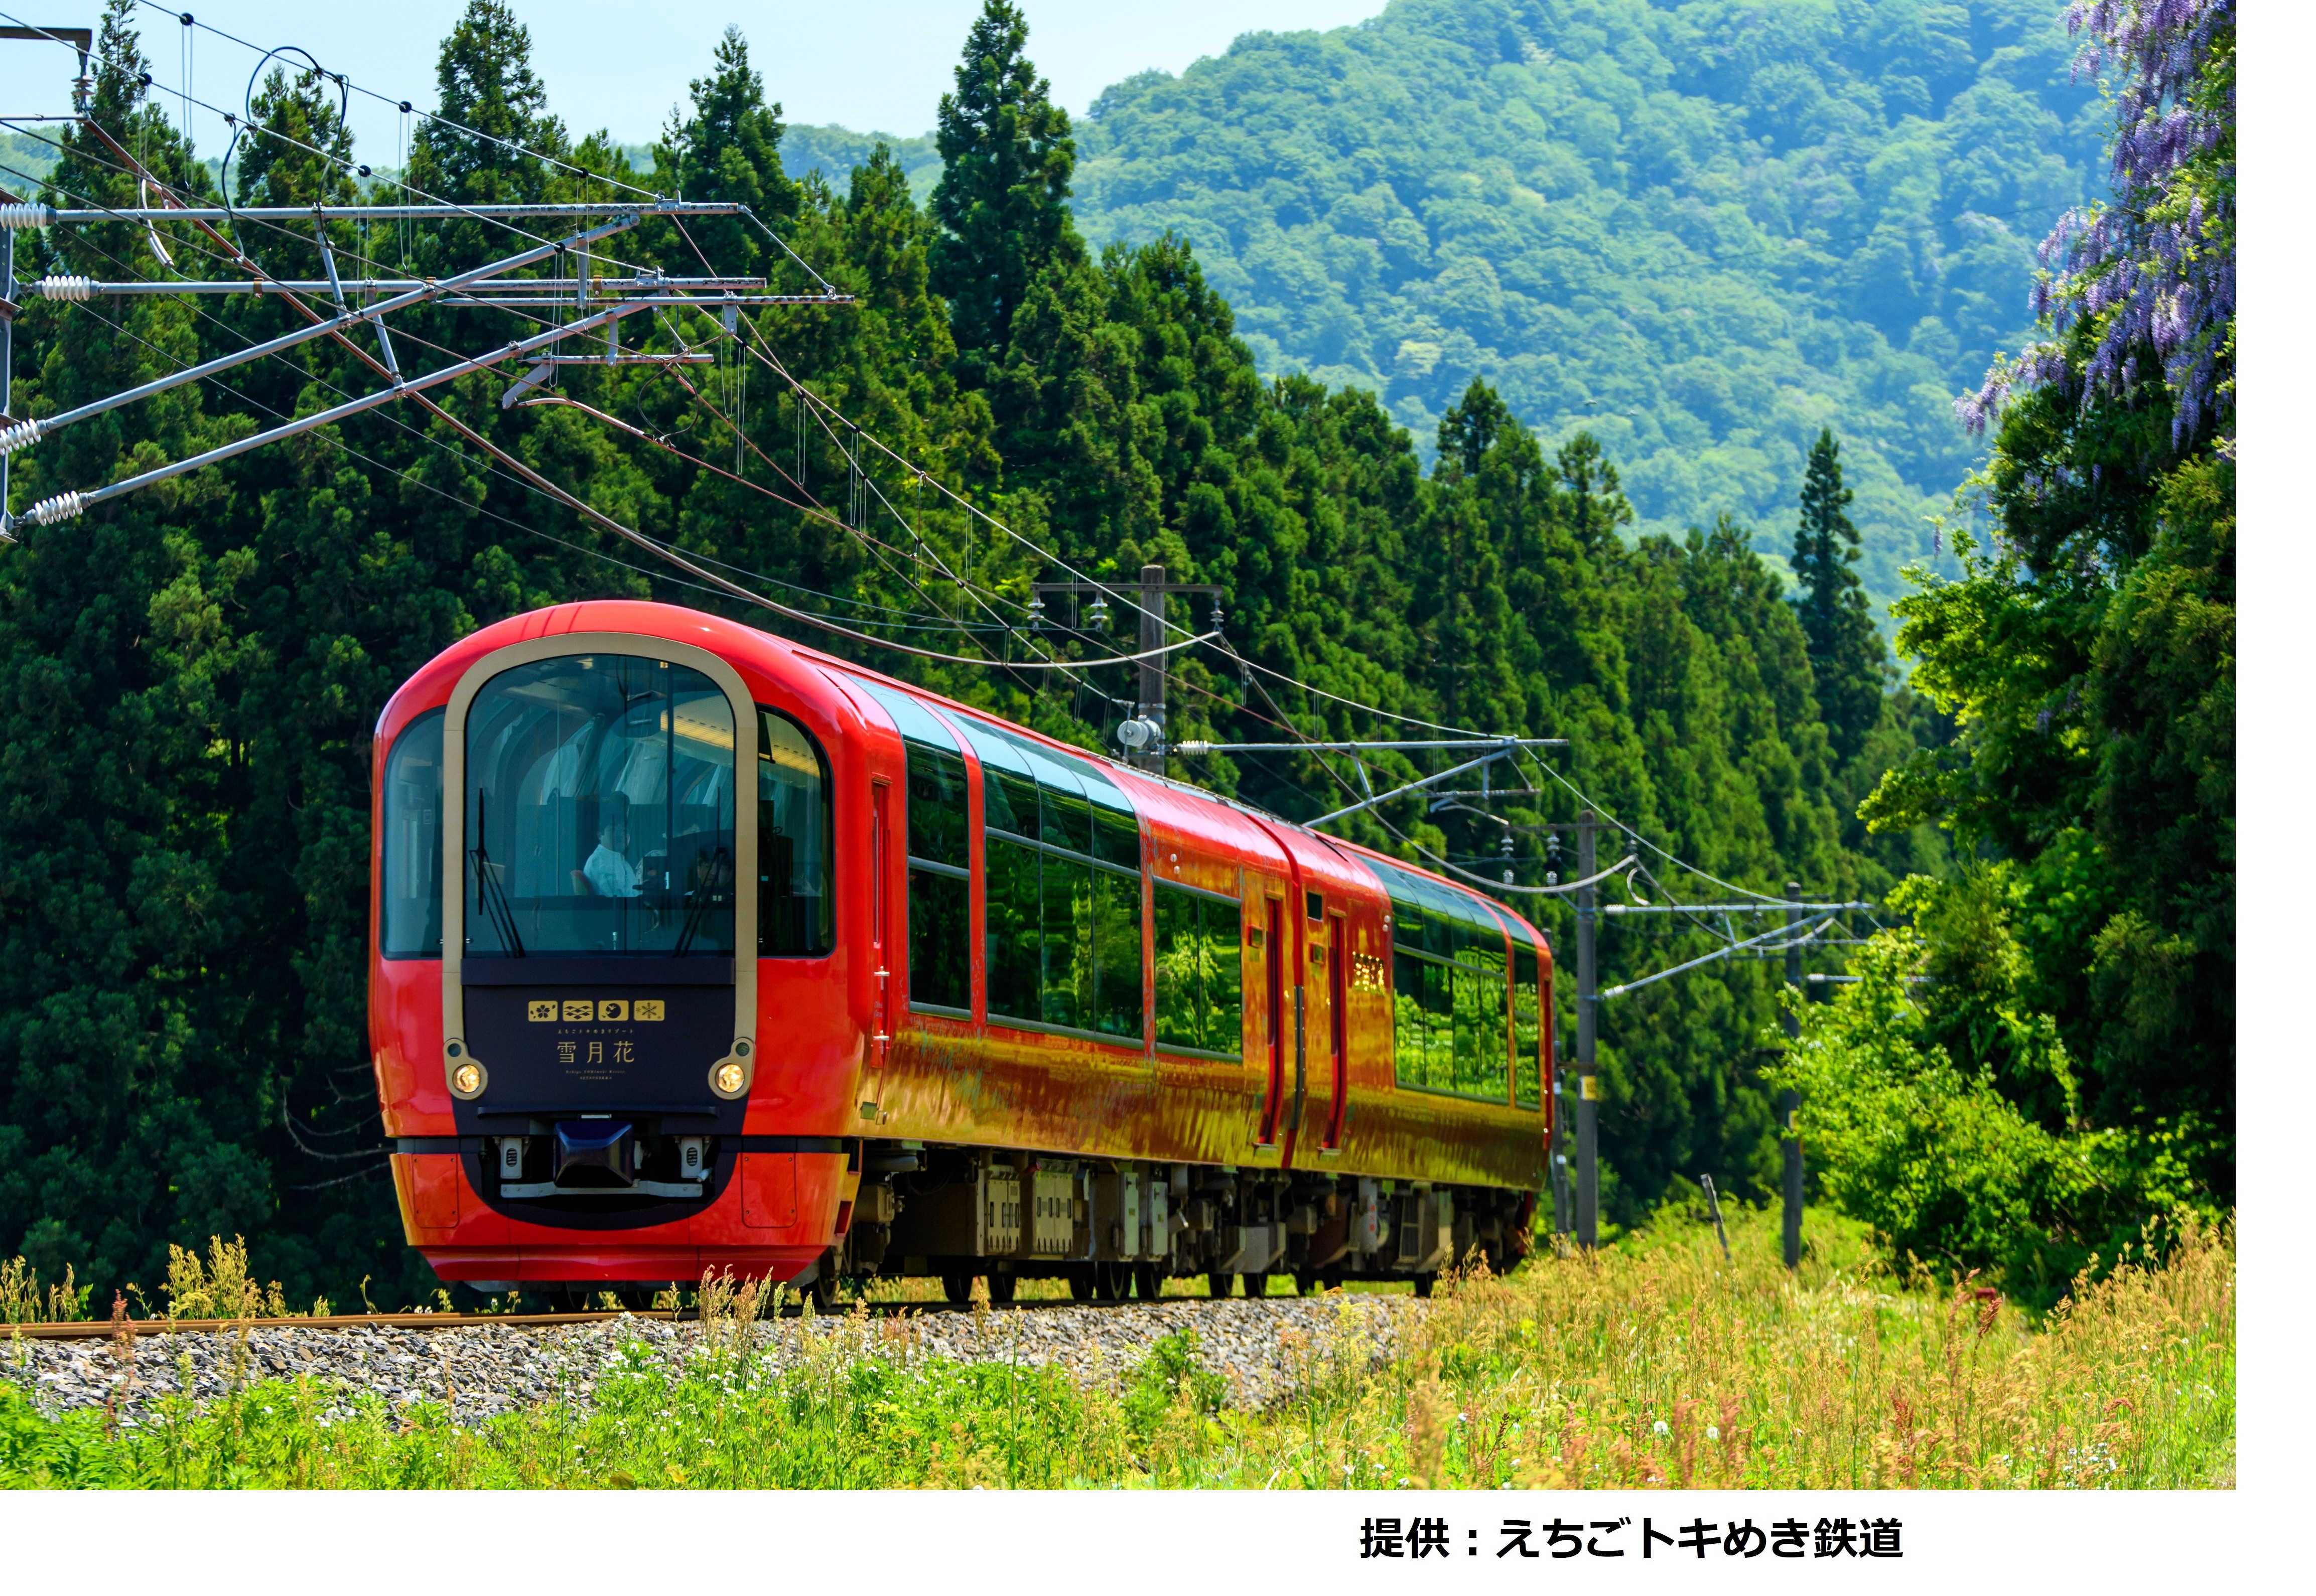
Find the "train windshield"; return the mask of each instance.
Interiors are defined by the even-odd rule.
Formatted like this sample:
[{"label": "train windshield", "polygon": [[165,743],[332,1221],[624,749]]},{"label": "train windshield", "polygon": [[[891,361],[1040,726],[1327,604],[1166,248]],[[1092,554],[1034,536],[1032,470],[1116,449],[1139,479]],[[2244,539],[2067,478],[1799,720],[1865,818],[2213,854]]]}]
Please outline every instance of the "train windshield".
[{"label": "train windshield", "polygon": [[728,956],[735,951],[735,719],[726,696],[701,672],[665,661],[613,654],[559,658],[512,668],[489,679],[476,696],[466,723],[466,956]]}]

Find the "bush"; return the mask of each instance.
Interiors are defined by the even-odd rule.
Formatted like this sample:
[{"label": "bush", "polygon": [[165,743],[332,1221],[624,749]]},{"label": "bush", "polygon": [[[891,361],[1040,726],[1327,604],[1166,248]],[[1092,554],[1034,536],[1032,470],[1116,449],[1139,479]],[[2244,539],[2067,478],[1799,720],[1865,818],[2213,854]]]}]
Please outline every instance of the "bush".
[{"label": "bush", "polygon": [[2078,1272],[2118,1262],[2135,1247],[2160,1246],[2184,1210],[2212,1217],[2212,1204],[2188,1172],[2196,1126],[2160,1121],[2148,1128],[2093,1127],[2083,1121],[2068,1056],[2053,1021],[2020,1000],[2026,964],[2012,934],[2013,890],[2006,868],[1986,865],[1950,883],[1911,879],[1891,900],[1917,924],[1877,934],[1850,965],[1858,980],[1822,1005],[1786,995],[1802,1032],[1768,1077],[1803,1094],[1799,1130],[1825,1196],[1882,1235],[1897,1257],[1997,1277],[2020,1299],[2048,1307]]}]

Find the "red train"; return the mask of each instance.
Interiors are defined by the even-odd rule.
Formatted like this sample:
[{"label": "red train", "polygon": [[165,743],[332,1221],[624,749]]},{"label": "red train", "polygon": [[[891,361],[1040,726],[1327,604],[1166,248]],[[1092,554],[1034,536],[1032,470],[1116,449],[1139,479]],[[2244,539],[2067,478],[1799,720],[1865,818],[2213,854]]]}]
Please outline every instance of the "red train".
[{"label": "red train", "polygon": [[1430,1279],[1475,1249],[1503,1268],[1526,1251],[1550,1139],[1551,959],[1525,919],[1459,886],[1213,795],[1099,758],[731,621],[660,604],[601,601],[533,612],[483,630],[438,656],[392,697],[377,735],[371,1029],[378,1086],[407,1237],[445,1280],[557,1299],[696,1281],[710,1268],[827,1287],[839,1276],[937,1275],[958,1299],[979,1274],[1002,1301],[1022,1277],[1066,1277],[1079,1296],[1156,1295],[1164,1276],[1205,1273],[1225,1293],[1232,1280]]}]

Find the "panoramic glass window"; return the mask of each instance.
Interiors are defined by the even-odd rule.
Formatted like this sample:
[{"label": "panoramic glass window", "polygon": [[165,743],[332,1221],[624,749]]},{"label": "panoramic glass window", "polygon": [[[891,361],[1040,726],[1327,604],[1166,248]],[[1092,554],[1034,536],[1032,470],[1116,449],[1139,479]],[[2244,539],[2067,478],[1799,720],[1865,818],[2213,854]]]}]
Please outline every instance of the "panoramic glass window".
[{"label": "panoramic glass window", "polygon": [[1137,1040],[1144,1033],[1142,891],[1139,828],[1129,802],[1098,767],[979,722],[970,722],[966,732],[983,765],[988,1014]]},{"label": "panoramic glass window", "polygon": [[1544,1031],[1539,955],[1534,946],[1527,944],[1521,932],[1514,931],[1512,1002],[1514,1038],[1514,1077],[1517,1105],[1525,1108],[1541,1107]]},{"label": "panoramic glass window", "polygon": [[824,758],[810,735],[785,714],[758,705],[758,953],[761,957],[828,954],[834,947],[833,838],[833,786]]},{"label": "panoramic glass window", "polygon": [[892,718],[904,742],[907,781],[907,931],[909,1000],[913,1006],[970,1012],[969,855],[965,763],[953,736],[930,711],[908,695],[858,677],[847,678],[877,701]]},{"label": "panoramic glass window", "polygon": [[1507,1093],[1506,1069],[1511,1042],[1504,927],[1483,903],[1381,861],[1367,860],[1392,900],[1395,1078],[1401,1086],[1503,1101]]},{"label": "panoramic glass window", "polygon": [[1238,1059],[1243,1048],[1242,956],[1240,951],[1240,905],[1234,900],[1171,882],[1153,881],[1154,962],[1157,1039],[1162,1047]]},{"label": "panoramic glass window", "polygon": [[563,955],[730,955],[734,951],[735,723],[730,701],[706,676],[681,665],[627,655],[564,657],[512,668],[488,680],[472,701],[466,729],[465,953],[469,957]]},{"label": "panoramic glass window", "polygon": [[387,958],[441,958],[442,885],[441,827],[443,710],[436,709],[417,716],[403,729],[388,755],[384,780],[380,873],[380,950]]}]

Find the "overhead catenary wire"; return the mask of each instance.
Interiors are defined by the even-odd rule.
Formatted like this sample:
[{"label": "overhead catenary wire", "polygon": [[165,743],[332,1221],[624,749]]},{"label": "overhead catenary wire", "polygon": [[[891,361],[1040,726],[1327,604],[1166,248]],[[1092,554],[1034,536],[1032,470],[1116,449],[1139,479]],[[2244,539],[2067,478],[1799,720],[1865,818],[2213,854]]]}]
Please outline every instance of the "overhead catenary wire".
[{"label": "overhead catenary wire", "polygon": [[[602,521],[661,558],[675,563],[702,580],[713,590],[722,591],[810,625],[877,646],[950,663],[1033,670],[1061,669],[1103,662],[1129,663],[1189,647],[1205,639],[1192,638],[1134,656],[1109,657],[1098,661],[1006,661],[953,655],[878,638],[756,594],[673,554],[665,546],[619,525],[562,491],[485,439],[405,384],[399,382],[394,393],[370,395],[332,409],[330,419],[354,412],[354,406],[373,406],[401,396],[415,399],[464,435],[476,447],[485,450],[539,488],[592,518]],[[238,453],[295,430],[306,430],[325,423],[325,417],[311,415],[256,439],[244,439],[196,457],[193,463],[184,462],[85,493],[67,492],[38,504],[22,519],[37,522],[68,519],[91,504],[172,474],[181,474],[201,460],[223,457],[226,453]],[[307,328],[291,338],[299,344],[318,336],[332,336],[343,342],[343,327],[330,324]],[[210,368],[224,369],[276,351],[269,349],[254,353],[245,350],[228,359],[204,364]],[[263,270],[236,245],[236,263],[254,270]],[[42,430],[49,430],[67,421],[78,419],[77,414],[48,419]],[[375,320],[385,313],[382,307],[371,306],[365,315],[349,320]],[[122,396],[115,396],[111,403],[127,403],[142,395],[141,389]],[[622,314],[637,314],[649,306],[646,304],[619,307]],[[565,336],[579,329],[583,324],[573,324],[558,331]],[[381,369],[361,351],[355,348],[353,352],[376,369]],[[436,372],[421,380],[429,383],[443,379],[443,372]],[[192,377],[180,373],[173,381],[192,380]],[[496,358],[505,358],[504,350]],[[523,343],[539,342],[536,339]]]},{"label": "overhead catenary wire", "polygon": [[[597,182],[640,198],[664,199],[652,191],[557,156],[551,153],[508,140],[441,115],[440,111],[419,109],[407,98],[396,98],[355,83],[348,75],[318,68],[320,75],[337,84],[343,92],[350,91],[383,105],[393,106],[404,120],[414,115],[445,128],[591,182]],[[736,212],[762,233],[825,291],[833,291],[821,275],[749,208],[743,206]],[[178,20],[188,29],[198,28],[263,57],[267,53],[262,47],[225,31],[192,20],[192,13],[179,13],[156,0],[141,0],[142,4]],[[397,184],[411,191],[403,173],[397,173]],[[406,173],[406,157],[401,157]]]},{"label": "overhead catenary wire", "polygon": [[[1604,1000],[1642,989],[1670,977],[1729,956],[1737,951],[1789,935],[1795,927],[1782,925],[1768,931],[1635,980],[1602,989],[1598,996]],[[1828,915],[1813,923],[1813,927],[1831,923],[1834,917]],[[1802,937],[1777,944],[1780,949],[1807,940]]]},{"label": "overhead catenary wire", "polygon": [[[456,417],[451,417],[446,412],[440,412],[440,410],[435,410],[435,407],[423,394],[406,394],[411,398],[417,398],[417,401],[430,410],[434,410],[441,417],[463,433],[467,436],[470,436],[470,440],[474,440],[477,443],[477,447],[489,447],[489,445],[482,445],[482,440],[475,440],[473,434],[459,421],[456,421]],[[387,376],[385,372],[385,368],[379,368],[378,362],[373,359],[365,352],[353,345],[347,345],[357,356],[357,359],[362,359],[374,370],[378,370],[380,376]],[[206,380],[218,380],[216,377],[216,370],[200,370],[200,373],[190,373],[190,376],[197,376],[197,377],[206,377]],[[285,359],[285,350],[262,350],[261,354],[270,354],[275,359]],[[236,249],[236,264],[247,264],[254,269],[254,262],[248,262],[248,257],[243,256]],[[325,329],[325,332],[329,332],[334,338],[337,338],[342,342],[345,342],[345,338],[343,338],[343,332],[339,329]],[[113,264],[120,264],[120,262],[106,255],[110,260],[113,260]],[[213,317],[206,317],[206,313],[204,313],[204,320],[213,320]],[[101,255],[104,255],[104,250],[96,250]],[[712,585],[710,589],[707,589],[707,590],[720,590],[720,589],[714,589]],[[871,639],[871,642],[882,642],[882,639]],[[210,361],[209,366],[216,366],[216,361]],[[538,317],[530,317],[530,320],[538,320]],[[431,348],[438,348],[438,345],[431,345]],[[901,644],[892,644],[892,646],[901,646]],[[140,337],[138,342],[144,342]],[[232,392],[232,389],[227,389],[227,392]],[[685,584],[685,586],[692,586],[692,584]],[[172,361],[172,364],[176,364],[176,361]],[[560,540],[554,540],[554,542],[560,542]],[[839,628],[839,630],[845,630],[845,628]],[[1188,644],[1181,644],[1181,646],[1188,646]],[[248,354],[248,352],[243,352],[243,354]],[[788,586],[788,584],[783,584],[783,586]]]},{"label": "overhead catenary wire", "polygon": [[[1078,661],[1002,661],[974,660],[960,656],[944,656],[930,651],[906,649],[904,645],[891,645],[931,658],[946,659],[958,663],[975,665],[998,665],[1013,669],[1056,669],[1064,670],[1091,668],[1109,663],[1127,663],[1207,643],[1220,643],[1220,634],[1209,633],[1202,636],[1191,636],[1188,628],[1182,627],[1167,617],[1161,616],[1160,620],[1164,628],[1182,634],[1182,640],[1180,643],[1168,644],[1159,649],[1132,655],[1119,656],[1109,656],[1096,660]],[[1463,732],[1468,729],[1447,726],[1371,705],[1314,687],[1305,682],[1299,681],[1284,672],[1259,662],[1248,660],[1233,649],[1225,647],[1226,656],[1240,664],[1243,669],[1258,672],[1300,687],[1307,694],[1340,704],[1365,714],[1435,731]],[[1055,564],[1083,580],[1091,581],[1070,566],[1067,561],[1039,546],[974,504],[966,498],[936,480],[935,485],[938,492],[944,493],[975,518],[998,529]],[[1635,835],[1635,840],[1660,855],[1679,868],[1691,873],[1736,892],[1757,899],[1765,905],[1775,905],[1781,900],[1770,895],[1754,892],[1750,890],[1725,882],[1688,864],[1656,844],[1647,842]],[[585,168],[561,162],[543,152],[533,150],[523,150],[525,154],[533,155],[558,165],[568,171],[600,179],[610,186],[625,188],[630,191],[640,194],[646,191],[600,173],[592,173]],[[712,572],[702,572],[695,569],[693,573],[715,585],[715,590],[724,590],[727,587],[734,588],[736,596],[744,597],[747,602],[762,604],[777,611],[785,611],[788,607],[765,599],[762,595],[750,593],[736,589],[736,584],[728,584]],[[272,129],[247,122],[245,118],[245,125],[250,126],[253,132],[262,131],[272,137],[281,137],[287,142],[312,151],[342,165],[352,165],[351,162],[330,152],[322,150]],[[764,353],[756,347],[763,339],[762,328],[754,324],[753,318],[748,318],[750,332],[753,336],[741,341],[741,347],[750,354],[765,359]],[[1452,861],[1439,860],[1443,864],[1473,880],[1498,891],[1502,890],[1503,883],[1489,882],[1483,878],[1474,876],[1455,865]],[[1552,778],[1579,795],[1583,796],[1573,784],[1538,760],[1539,767],[1545,769]],[[885,644],[886,641],[853,632],[849,628],[831,625],[830,629],[859,637],[863,641],[877,644]],[[769,228],[763,228],[787,253],[809,272],[811,268],[786,246],[786,243]],[[872,435],[868,435],[870,443],[897,461],[901,457]],[[664,549],[646,537],[642,542],[643,545],[650,548],[661,558],[667,558]],[[1572,886],[1567,889],[1554,888],[1526,888],[1517,889],[1525,891],[1547,892],[1566,890],[1573,890]],[[345,87],[345,81],[340,75],[325,73],[320,74],[338,83],[342,90]],[[450,127],[459,128],[463,131],[471,133],[476,130],[463,129],[460,125],[445,119],[436,119]],[[799,618],[805,618],[808,624],[817,624],[821,617],[812,617],[806,612],[799,612]],[[913,474],[921,487],[925,474],[912,466]],[[450,201],[441,201],[454,210],[465,210],[468,208]],[[895,509],[894,513],[904,527],[909,527],[909,521]],[[748,220],[761,228],[764,227],[760,219],[750,214]],[[519,149],[522,146],[508,145],[507,141],[492,138],[491,142]],[[846,456],[857,471],[859,464],[848,449]],[[958,581],[961,589],[967,585],[953,572],[949,572],[952,581]],[[834,413],[832,408],[824,406],[824,402],[820,402],[815,409],[830,408],[830,413]],[[688,229],[681,229],[680,217],[677,224],[690,243]],[[801,383],[794,383],[800,395],[806,392]],[[234,41],[254,49],[257,47],[237,40]],[[1286,728],[1301,735],[1300,728],[1290,725]],[[921,535],[912,527],[912,536],[922,541]],[[1614,873],[1620,866],[1614,866],[1603,874]],[[1437,859],[1428,849],[1421,849],[1426,856]],[[1385,827],[1398,836],[1397,828],[1390,828],[1386,820]],[[856,437],[862,435],[857,425],[853,430]],[[767,364],[772,364],[778,369],[777,362],[767,359]],[[1341,776],[1333,776],[1339,785],[1342,785]],[[194,102],[204,104],[205,109],[217,110],[201,102]],[[957,624],[961,631],[966,629],[962,622]],[[1640,867],[1636,857],[1632,864],[1636,867]],[[1333,776],[1332,768],[1321,763]],[[877,495],[881,500],[883,496],[880,489]],[[490,135],[477,135],[489,139]],[[854,520],[866,519],[856,515]],[[477,219],[489,219],[478,216]],[[410,190],[415,193],[423,191]],[[893,509],[887,501],[886,508]],[[372,94],[373,98],[384,98]],[[843,448],[840,439],[839,448]]]}]

